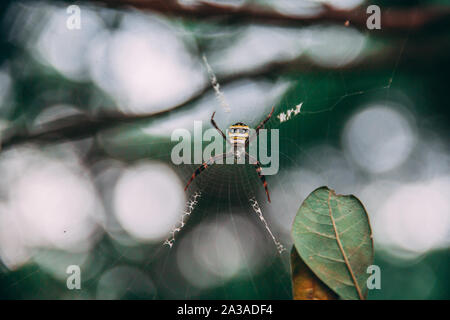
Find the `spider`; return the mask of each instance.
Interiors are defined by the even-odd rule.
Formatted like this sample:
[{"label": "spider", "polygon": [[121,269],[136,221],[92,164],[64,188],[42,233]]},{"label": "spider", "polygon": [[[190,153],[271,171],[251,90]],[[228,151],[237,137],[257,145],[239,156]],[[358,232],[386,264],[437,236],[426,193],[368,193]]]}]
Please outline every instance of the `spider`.
[{"label": "spider", "polygon": [[212,157],[195,170],[188,182],[184,190],[186,191],[191,183],[200,173],[220,159],[224,159],[233,156],[235,161],[236,162],[244,156],[246,160],[251,160],[250,163],[252,163],[256,169],[256,171],[264,187],[269,203],[271,202],[266,180],[264,175],[261,174],[261,163],[255,158],[250,155],[246,150],[250,142],[259,135],[259,131],[263,128],[265,124],[271,117],[274,110],[274,106],[268,115],[258,126],[255,130],[255,135],[250,136],[249,126],[241,122],[235,123],[229,127],[228,132],[229,140],[218,126],[214,120],[215,111],[211,117],[211,123],[219,133],[220,133],[224,140],[232,146],[232,150],[226,153],[223,153]]}]

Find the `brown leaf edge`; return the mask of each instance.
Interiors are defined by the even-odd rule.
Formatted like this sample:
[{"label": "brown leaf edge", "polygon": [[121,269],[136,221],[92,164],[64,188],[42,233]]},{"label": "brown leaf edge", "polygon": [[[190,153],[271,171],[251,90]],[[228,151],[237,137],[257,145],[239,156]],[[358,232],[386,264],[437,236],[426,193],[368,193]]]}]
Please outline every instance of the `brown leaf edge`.
[{"label": "brown leaf edge", "polygon": [[324,282],[319,279],[303,261],[299,255],[294,245],[291,251],[291,273],[293,297],[293,300],[336,300],[339,298],[337,294],[328,287]]}]

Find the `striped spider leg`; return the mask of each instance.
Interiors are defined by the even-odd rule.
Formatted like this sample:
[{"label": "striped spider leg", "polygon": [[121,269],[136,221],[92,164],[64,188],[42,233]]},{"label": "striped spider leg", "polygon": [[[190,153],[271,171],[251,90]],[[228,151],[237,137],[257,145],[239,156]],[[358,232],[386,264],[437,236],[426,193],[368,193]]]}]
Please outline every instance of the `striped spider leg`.
[{"label": "striped spider leg", "polygon": [[255,130],[255,134],[247,139],[246,144],[246,148],[250,143],[250,142],[254,140],[259,134],[259,130],[263,128],[265,124],[266,123],[268,122],[272,115],[275,107],[273,106],[270,113],[268,115],[258,126]]},{"label": "striped spider leg", "polygon": [[217,160],[226,158],[234,155],[234,152],[230,151],[231,152],[224,153],[211,157],[208,161],[204,162],[201,166],[196,169],[187,183],[184,190],[185,192],[189,186],[196,177],[202,172],[210,166],[214,164]]},{"label": "striped spider leg", "polygon": [[249,161],[256,169],[256,171],[264,187],[268,200],[269,204],[271,202],[266,180],[264,175],[261,174],[262,169],[261,167],[261,163],[255,158],[246,152],[245,151],[245,155],[246,157]]}]

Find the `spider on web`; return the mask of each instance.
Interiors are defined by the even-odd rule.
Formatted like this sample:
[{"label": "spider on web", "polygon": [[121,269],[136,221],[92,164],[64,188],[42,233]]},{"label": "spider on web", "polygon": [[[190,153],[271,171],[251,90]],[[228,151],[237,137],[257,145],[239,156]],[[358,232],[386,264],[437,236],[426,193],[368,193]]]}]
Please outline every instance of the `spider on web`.
[{"label": "spider on web", "polygon": [[[194,171],[184,190],[186,191],[192,182],[200,173],[220,159],[222,160],[229,157],[233,157],[235,163],[244,158],[247,162],[249,159],[256,169],[256,171],[265,189],[268,200],[270,204],[270,197],[265,176],[261,174],[262,169],[261,164],[258,160],[250,155],[246,150],[252,140],[256,138],[259,134],[259,132],[270,119],[274,111],[274,106],[268,115],[257,127],[254,134],[250,136],[250,128],[245,124],[240,122],[232,125],[228,128],[228,132],[229,140],[226,136],[220,129],[215,122],[214,119],[215,111],[212,115],[211,120],[212,124],[221,135],[226,142],[232,146],[231,151],[217,155],[211,158]],[[181,220],[181,225],[172,230],[171,237],[164,242],[171,248],[175,240],[175,234],[181,231],[185,224],[184,218],[190,215],[196,206],[201,195],[201,191],[197,191],[188,202],[187,207]],[[249,201],[251,206],[255,213],[257,214],[272,238],[280,254],[285,250],[284,246],[277,240],[270,229],[268,224],[264,217],[255,196],[249,199]]]},{"label": "spider on web", "polygon": [[[241,122],[236,123],[228,127],[228,139],[223,131],[219,128],[214,120],[215,111],[211,117],[211,123],[215,129],[219,132],[225,141],[232,147],[230,151],[212,157],[196,169],[187,183],[184,191],[186,191],[194,179],[203,171],[218,161],[233,157],[234,163],[242,163],[241,160],[249,161],[256,169],[256,171],[264,187],[269,203],[271,202],[266,180],[262,172],[261,163],[246,151],[252,140],[258,137],[260,131],[270,119],[274,111],[274,106],[271,111],[267,116],[256,128],[254,134],[250,135],[250,130],[249,126]],[[170,247],[174,244],[176,234],[186,225],[185,218],[190,216],[197,204],[203,192],[197,190],[187,203],[186,207],[181,219],[180,225],[172,230],[170,238],[166,239],[164,243]],[[276,239],[263,215],[255,196],[249,199],[250,205],[259,218],[263,223],[275,244],[280,254],[287,249]],[[229,107],[222,92],[215,76],[205,56],[202,57],[210,75],[212,84],[217,96],[225,110],[229,112]]]},{"label": "spider on web", "polygon": [[195,170],[188,182],[184,190],[186,191],[194,179],[203,171],[213,164],[218,160],[222,160],[226,158],[233,157],[234,159],[234,163],[238,163],[244,156],[246,161],[248,161],[253,164],[260,179],[264,187],[269,203],[271,202],[266,180],[264,175],[261,174],[262,169],[261,164],[257,159],[249,154],[246,150],[252,140],[256,138],[259,134],[259,131],[263,128],[265,124],[271,117],[275,108],[273,106],[271,111],[268,115],[257,127],[254,135],[250,136],[250,130],[249,126],[241,122],[235,123],[228,128],[228,132],[229,140],[226,136],[223,131],[219,128],[214,120],[215,111],[211,117],[211,123],[220,134],[226,142],[232,146],[231,151],[217,155],[212,157]]}]

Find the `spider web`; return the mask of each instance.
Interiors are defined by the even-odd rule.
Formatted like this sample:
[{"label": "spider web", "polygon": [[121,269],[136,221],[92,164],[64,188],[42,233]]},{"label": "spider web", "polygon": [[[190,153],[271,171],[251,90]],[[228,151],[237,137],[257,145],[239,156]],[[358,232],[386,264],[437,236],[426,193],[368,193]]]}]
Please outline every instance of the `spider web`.
[{"label": "spider web", "polygon": [[[244,166],[230,166],[216,165],[202,173],[193,183],[191,194],[178,226],[174,228],[165,242],[168,246],[156,245],[150,248],[151,259],[140,268],[153,276],[155,286],[159,289],[155,297],[186,298],[207,297],[196,286],[185,281],[177,269],[177,250],[178,242],[182,241],[185,234],[195,231],[195,226],[201,224],[202,220],[215,215],[217,225],[224,213],[228,214],[237,237],[239,232],[234,211],[240,206],[242,212],[254,212],[266,231],[263,235],[271,246],[266,246],[278,254],[268,254],[270,265],[265,267],[274,277],[273,282],[278,283],[280,290],[276,293],[286,298],[290,297],[290,289],[288,269],[288,255],[282,253],[285,249],[282,243],[286,236],[280,241],[276,239],[280,231],[276,226],[272,232],[272,221],[276,219],[276,215],[270,214],[266,218],[264,213],[268,205],[259,203],[257,199],[265,200],[263,189],[254,169]],[[293,126],[298,132],[302,130],[301,123],[307,122],[309,116],[327,114],[325,143],[329,143],[331,124],[333,120],[333,112],[348,98],[383,92],[389,97],[391,87],[408,38],[406,36],[400,49],[390,77],[385,85],[353,91],[349,90],[341,71],[334,71],[325,76],[333,76],[338,72],[345,94],[337,96],[328,96],[323,99],[310,98],[306,89],[302,97],[287,97],[282,100],[271,120],[266,124],[266,128],[276,127],[282,130],[285,125]],[[264,279],[259,273],[254,271],[248,254],[244,259],[244,272],[252,289],[249,297],[268,297],[259,293],[261,285],[257,285],[257,279]],[[219,83],[205,57],[204,59],[219,103],[224,109],[229,110],[225,95],[220,89]],[[293,186],[276,175],[268,177],[269,191],[277,188],[283,190],[282,194],[289,194],[289,188]],[[15,290],[19,285],[42,272],[38,269],[24,272],[8,285],[8,290]],[[301,112],[282,124],[277,116],[301,103],[303,104]],[[280,143],[286,143],[292,148],[298,149],[300,154],[307,158],[311,155],[301,146],[301,142],[282,136]],[[283,171],[283,163],[292,166],[300,165],[299,161],[280,150],[280,171]],[[107,260],[111,261],[110,268],[127,263],[127,258],[122,254],[112,257],[105,253]],[[181,170],[184,177],[189,177],[196,166],[182,166]],[[130,279],[126,291],[134,294],[136,282],[140,278]],[[223,292],[219,290],[212,294],[220,298],[234,298],[232,293]],[[95,291],[96,282],[89,282],[83,286],[87,290]],[[230,279],[222,281],[219,276],[219,282],[215,288],[226,287]],[[182,283],[176,288],[171,287],[172,282],[168,280],[173,277]],[[35,293],[36,298],[44,293],[44,288],[38,287]],[[165,153],[154,155],[163,161],[168,157]],[[328,183],[330,178],[324,169],[323,180]],[[98,255],[102,256],[102,250],[97,248]],[[225,206],[218,201],[225,199]],[[274,210],[283,211],[283,207]],[[299,86],[305,85],[300,81]],[[205,212],[211,209],[216,211]],[[284,269],[284,274],[279,272]]]},{"label": "spider web", "polygon": [[[279,253],[285,251],[284,247],[277,239],[270,227],[270,221],[274,217],[269,215],[269,221],[266,220],[257,200],[256,193],[264,199],[262,188],[255,173],[251,174],[251,169],[228,167],[217,165],[215,168],[211,167],[196,178],[193,184],[203,190],[212,188],[213,192],[202,193],[202,197],[215,196],[223,196],[227,197],[226,201],[232,206],[238,198],[238,204],[243,208],[247,208],[250,202],[250,210],[257,214]],[[283,107],[276,112],[272,118],[265,126],[269,128],[274,126],[279,128],[297,121],[307,121],[309,116],[328,114],[326,123],[325,144],[329,143],[331,124],[333,120],[333,111],[343,102],[350,98],[367,95],[378,94],[384,91],[387,99],[408,37],[403,42],[394,65],[391,75],[384,85],[352,91],[347,88],[346,81],[340,70],[336,72],[340,74],[341,84],[345,89],[344,95],[334,96],[329,96],[323,99],[310,98],[306,89],[305,96],[298,100],[289,99],[282,101]],[[289,193],[285,181],[281,181],[279,177],[275,175],[268,178],[270,190],[275,187],[282,189],[285,194]],[[281,137],[281,143],[287,143],[293,148],[297,148],[304,157],[310,157],[309,151],[303,149],[299,143],[289,138]],[[301,111],[284,122],[279,122],[280,119],[276,120],[279,113],[288,111],[300,105]],[[292,166],[300,166],[299,160],[292,159],[290,155],[280,152],[280,158]],[[326,184],[332,180],[324,169],[320,175]],[[215,86],[216,93],[220,103],[225,94],[220,91],[219,87]],[[190,166],[190,169],[185,170],[185,176],[189,176],[196,166]],[[291,292],[288,285],[281,285],[286,293]],[[282,276],[278,276],[277,280],[281,284],[286,280]],[[320,164],[316,164],[319,173],[323,168]],[[286,261],[286,256],[278,256],[280,260]],[[186,291],[185,298],[189,298],[191,293]],[[248,266],[248,273],[251,279],[252,272]],[[255,292],[257,292],[257,285],[253,284]],[[223,186],[227,187],[228,191],[223,191]],[[217,84],[216,78],[211,85]],[[230,213],[230,219],[235,219]],[[186,223],[183,218],[182,226]],[[301,129],[299,124],[296,129]],[[213,72],[208,66],[209,72]],[[335,76],[330,72],[329,76]],[[324,104],[325,108],[319,106]],[[195,294],[195,289],[191,294]]]},{"label": "spider web", "polygon": [[[194,211],[195,207],[198,203],[198,199],[202,193],[201,191],[196,191],[186,203],[186,208],[181,217],[181,221],[171,232],[171,237],[165,240],[164,244],[169,245],[167,246],[172,247],[175,241],[175,234],[180,232],[185,225],[185,219]],[[273,234],[266,220],[265,219],[255,195],[248,199],[251,207],[258,216],[267,231],[275,244],[277,249],[280,254],[286,250],[283,245],[279,242]],[[218,100],[227,113],[231,111],[231,110],[225,100],[225,96],[220,89],[220,86],[214,73],[205,55],[202,56],[203,60],[206,67],[211,77],[210,79]]]}]

